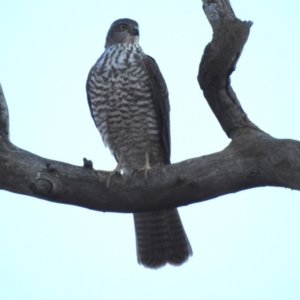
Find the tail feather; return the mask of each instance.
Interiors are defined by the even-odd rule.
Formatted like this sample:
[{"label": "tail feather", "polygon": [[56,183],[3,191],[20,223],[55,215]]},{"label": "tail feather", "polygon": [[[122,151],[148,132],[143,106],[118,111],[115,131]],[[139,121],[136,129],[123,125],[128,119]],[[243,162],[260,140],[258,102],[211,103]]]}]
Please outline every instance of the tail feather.
[{"label": "tail feather", "polygon": [[180,265],[187,261],[190,255],[192,255],[192,249],[180,219],[180,217],[177,209],[172,209],[168,210],[148,213],[138,213],[134,214],[134,219],[136,235],[137,249],[138,262],[146,267],[153,268],[158,268],[163,266],[167,263],[174,265]]}]

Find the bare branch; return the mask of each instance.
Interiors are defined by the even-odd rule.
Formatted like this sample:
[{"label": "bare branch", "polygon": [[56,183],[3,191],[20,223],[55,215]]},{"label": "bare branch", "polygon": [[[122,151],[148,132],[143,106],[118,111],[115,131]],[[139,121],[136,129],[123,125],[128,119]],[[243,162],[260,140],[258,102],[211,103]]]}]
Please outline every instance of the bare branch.
[{"label": "bare branch", "polygon": [[8,110],[4,94],[2,88],[1,83],[0,85],[0,137],[3,138],[8,139],[9,137],[9,117]]},{"label": "bare branch", "polygon": [[249,120],[246,114],[243,110],[237,97],[230,85],[230,75],[234,70],[248,37],[252,22],[243,22],[236,18],[228,0],[205,0],[203,7],[205,12],[212,26],[213,32],[213,40],[207,45],[202,58],[199,69],[198,81],[210,106],[228,137],[233,138],[245,131],[251,129],[259,130],[259,128]]},{"label": "bare branch", "polygon": [[107,173],[97,174],[92,168],[90,163],[85,162],[85,167],[80,167],[40,157],[16,147],[8,141],[0,144],[0,188],[17,193],[48,200],[54,202],[75,205],[99,211],[130,212],[150,211],[186,205],[214,198],[222,195],[260,186],[279,186],[300,189],[300,143],[292,140],[278,140],[262,133],[244,135],[232,142],[227,148],[220,152],[151,170],[145,186],[143,174],[136,174],[134,178],[125,180],[118,176],[113,176],[110,189],[106,189]]}]

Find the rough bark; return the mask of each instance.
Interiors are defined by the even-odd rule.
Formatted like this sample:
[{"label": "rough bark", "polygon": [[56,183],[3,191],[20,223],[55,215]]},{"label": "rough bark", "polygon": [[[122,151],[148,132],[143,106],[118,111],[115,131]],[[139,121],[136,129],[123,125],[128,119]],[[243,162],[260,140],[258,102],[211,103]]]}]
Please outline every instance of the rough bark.
[{"label": "rough bark", "polygon": [[252,22],[243,22],[236,18],[228,0],[203,0],[203,9],[213,29],[213,39],[206,47],[199,68],[198,82],[208,103],[226,134],[233,140],[223,151],[151,170],[146,186],[142,174],[135,174],[133,179],[125,180],[118,176],[113,176],[109,191],[106,187],[107,173],[95,173],[91,161],[85,160],[83,168],[43,158],[16,147],[9,140],[9,123],[7,105],[1,88],[0,92],[0,188],[9,191],[55,202],[75,205],[99,211],[128,212],[136,212],[156,210],[186,205],[214,198],[222,195],[260,186],[279,186],[300,190],[300,142],[292,140],[278,140],[265,133],[249,120],[230,84],[230,75],[234,70],[247,40]]}]

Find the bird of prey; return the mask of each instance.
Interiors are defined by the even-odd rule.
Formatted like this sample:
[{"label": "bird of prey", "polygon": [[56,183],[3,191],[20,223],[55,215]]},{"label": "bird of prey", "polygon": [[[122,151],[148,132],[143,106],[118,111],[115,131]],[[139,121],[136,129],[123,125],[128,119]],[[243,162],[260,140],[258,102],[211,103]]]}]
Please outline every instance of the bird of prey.
[{"label": "bird of prey", "polygon": [[[110,179],[113,174],[122,171],[124,176],[131,175],[137,171],[144,171],[145,179],[151,167],[170,164],[170,135],[168,91],[163,77],[154,59],[144,53],[139,44],[139,35],[138,22],[127,18],[114,21],[107,34],[104,52],[91,69],[88,76],[86,87],[89,107],[96,126],[101,134],[104,144],[108,146],[118,163],[116,168],[109,175],[107,185],[109,185]],[[153,268],[158,268],[163,266],[167,263],[174,265],[180,265],[186,261],[193,252],[181,222],[177,208],[147,213],[134,213],[138,262],[146,267]]]}]

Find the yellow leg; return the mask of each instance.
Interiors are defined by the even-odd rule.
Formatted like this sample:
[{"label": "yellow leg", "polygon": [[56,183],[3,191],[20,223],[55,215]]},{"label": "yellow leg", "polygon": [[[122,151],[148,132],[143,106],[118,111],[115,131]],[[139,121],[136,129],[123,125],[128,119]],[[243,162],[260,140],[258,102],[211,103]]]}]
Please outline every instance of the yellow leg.
[{"label": "yellow leg", "polygon": [[97,172],[103,172],[108,173],[108,177],[106,183],[106,187],[109,188],[111,177],[116,174],[121,174],[122,164],[122,154],[121,156],[116,167],[111,171],[107,171],[97,170]]},{"label": "yellow leg", "polygon": [[145,180],[147,180],[147,176],[148,172],[151,168],[150,164],[149,163],[149,155],[147,150],[145,153],[145,163],[144,167],[137,170],[138,172],[143,171],[144,171],[144,176]]}]

